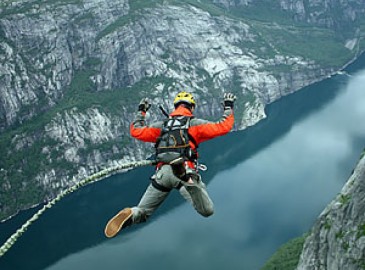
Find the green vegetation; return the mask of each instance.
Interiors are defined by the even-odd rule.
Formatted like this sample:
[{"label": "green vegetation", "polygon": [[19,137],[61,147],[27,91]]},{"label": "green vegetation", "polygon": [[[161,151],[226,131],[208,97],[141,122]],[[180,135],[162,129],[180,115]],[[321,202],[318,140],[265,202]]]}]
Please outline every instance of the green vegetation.
[{"label": "green vegetation", "polygon": [[339,202],[343,205],[347,204],[350,200],[351,199],[351,195],[349,194],[341,194],[339,200]]},{"label": "green vegetation", "polygon": [[306,237],[307,236],[303,236],[292,240],[282,246],[278,250],[266,263],[261,270],[295,270],[298,264],[300,256]]},{"label": "green vegetation", "polygon": [[16,6],[18,7],[13,7],[11,4],[18,1],[9,1],[2,3],[0,3],[0,8],[4,8],[0,14],[0,18],[1,18],[8,15],[19,14],[27,14],[30,10],[34,9],[37,10],[39,6],[52,4],[56,6],[59,6],[71,4],[81,4],[84,2],[81,0],[36,0],[32,2],[24,2],[23,4]]},{"label": "green vegetation", "polygon": [[324,224],[324,228],[328,230],[331,229],[332,225],[332,220],[331,219],[327,217]]},{"label": "green vegetation", "polygon": [[98,35],[96,39],[97,41],[109,34],[128,24],[129,23],[137,20],[141,13],[142,9],[151,8],[155,7],[158,3],[159,4],[163,3],[163,0],[147,0],[149,1],[141,0],[132,0],[134,1],[129,1],[130,10],[129,10],[128,14],[125,15],[120,17],[115,21],[109,25],[104,28]]},{"label": "green vegetation", "polygon": [[345,236],[349,233],[342,230],[340,230],[336,232],[335,237],[336,241],[340,241],[342,249],[343,248],[346,252],[350,247],[350,243],[348,241],[348,237]]},{"label": "green vegetation", "polygon": [[[264,0],[256,0],[254,5],[252,4],[245,6],[240,6],[232,8],[229,12],[237,17],[239,17],[251,20],[265,23],[269,22],[271,24],[274,22],[280,24],[287,24],[291,25],[294,23],[293,18],[293,14],[287,11],[283,11],[280,7],[278,1]],[[294,24],[299,24],[298,22]]]},{"label": "green vegetation", "polygon": [[[0,140],[0,150],[2,154],[0,160],[0,167],[6,169],[2,173],[11,173],[11,192],[9,192],[5,189],[0,189],[1,203],[4,205],[0,205],[0,220],[7,217],[9,214],[13,214],[14,209],[21,209],[26,206],[30,206],[37,202],[42,201],[46,192],[40,188],[39,184],[33,179],[40,166],[47,168],[46,159],[40,148],[41,145],[52,144],[49,142],[40,141],[30,144],[21,151],[15,151],[10,145],[11,137],[9,140],[5,140],[3,135]],[[0,186],[5,185],[5,177],[1,175],[0,182]],[[20,197],[19,194],[23,194]]]},{"label": "green vegetation", "polygon": [[342,246],[342,248],[346,251],[348,251],[350,247],[350,244],[347,242],[343,242],[341,246]]},{"label": "green vegetation", "polygon": [[335,238],[336,240],[340,240],[344,238],[345,234],[345,232],[341,230],[337,232],[336,231]]},{"label": "green vegetation", "polygon": [[195,7],[203,10],[206,11],[213,16],[222,16],[220,15],[228,16],[230,15],[227,11],[216,5],[211,2],[213,1],[207,0],[180,0],[182,1],[174,0],[170,0],[170,3],[176,5],[183,5],[188,4]]},{"label": "green vegetation", "polygon": [[72,21],[76,24],[80,25],[84,24],[88,24],[90,21],[94,19],[94,14],[90,13],[85,13],[80,16],[76,17],[74,21]]},{"label": "green vegetation", "polygon": [[358,226],[357,236],[357,239],[361,237],[365,237],[365,223],[364,223]]},{"label": "green vegetation", "polygon": [[266,40],[268,44],[272,44],[277,51],[284,55],[297,56],[301,56],[306,59],[310,59],[314,60],[321,65],[325,67],[339,67],[341,66],[352,58],[354,53],[344,47],[343,42],[335,37],[335,33],[331,30],[312,27],[299,27],[287,26],[289,27],[281,26],[275,27],[264,25],[256,24],[255,27]]},{"label": "green vegetation", "polygon": [[365,149],[364,149],[360,156],[360,160],[361,159],[365,156]]}]

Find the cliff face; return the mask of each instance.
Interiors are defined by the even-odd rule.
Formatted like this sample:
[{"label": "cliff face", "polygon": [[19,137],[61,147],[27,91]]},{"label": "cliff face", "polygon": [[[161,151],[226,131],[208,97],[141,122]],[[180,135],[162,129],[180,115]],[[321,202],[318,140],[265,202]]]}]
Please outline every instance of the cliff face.
[{"label": "cliff face", "polygon": [[360,161],[346,184],[339,195],[333,200],[321,214],[306,240],[297,270],[319,270],[336,269],[357,270],[365,268],[365,172],[365,155]]},{"label": "cliff face", "polygon": [[0,17],[0,47],[1,57],[0,76],[1,80],[0,97],[0,130],[3,131],[15,124],[21,124],[39,114],[48,110],[63,98],[67,86],[69,86],[76,70],[80,69],[88,58],[96,54],[96,45],[95,40],[96,36],[103,28],[128,12],[128,3],[124,0],[110,1],[93,0],[89,1],[54,1],[54,4],[40,1],[3,1]]},{"label": "cliff face", "polygon": [[227,0],[214,0],[213,2],[229,10],[240,8],[240,11],[249,16],[259,19],[260,18],[254,14],[262,12],[259,9],[264,9],[269,7],[273,10],[279,10],[283,12],[275,15],[284,19],[289,17],[296,22],[308,25],[313,25],[334,30],[343,38],[347,38],[346,47],[353,49],[360,49],[357,47],[359,40],[362,39],[361,31],[364,20],[365,4],[365,0],[349,0],[345,1],[339,0],[309,0],[280,0],[276,1],[262,0],[241,0],[237,1]]},{"label": "cliff face", "polygon": [[280,0],[276,1],[262,0],[241,0],[237,1],[229,0],[213,0],[213,2],[226,8],[232,8],[241,7],[248,8],[263,5],[270,5],[279,8],[283,11],[290,12],[290,14],[294,20],[327,27],[329,28],[342,29],[346,27],[354,28],[354,22],[362,19],[365,7],[365,0],[350,0],[346,1],[338,0]]},{"label": "cliff face", "polygon": [[[202,90],[205,94],[212,88],[232,88],[231,82],[234,76],[243,94],[252,95],[262,99],[263,103],[268,103],[319,78],[328,72],[316,73],[321,67],[311,59],[303,59],[303,57],[277,54],[268,57],[273,45],[260,41],[260,33],[245,23],[224,18],[213,17],[205,11],[189,6],[158,6],[141,11],[128,13],[129,6],[127,1],[61,1],[59,5],[43,3],[36,1],[28,3],[12,2],[4,10],[0,21],[1,31],[2,64],[0,71],[1,85],[0,130],[4,131],[17,124],[21,124],[53,107],[63,99],[74,77],[84,70],[85,84],[90,79],[92,91],[114,90],[131,86],[144,79],[163,77],[178,84],[182,88],[192,88]],[[289,79],[285,78],[286,74],[280,74],[273,70],[277,64],[299,71]],[[167,89],[166,82],[156,89],[156,95]],[[262,43],[259,49],[253,44],[258,41]]]},{"label": "cliff face", "polygon": [[[5,0],[0,3],[0,151],[0,220],[20,209],[47,199],[73,183],[72,178],[77,179],[111,165],[129,160],[145,158],[152,149],[130,139],[128,130],[131,119],[140,98],[148,96],[154,104],[161,104],[170,109],[172,97],[180,90],[192,91],[198,100],[197,115],[213,119],[221,113],[220,99],[224,91],[232,91],[239,97],[236,108],[237,128],[241,129],[254,124],[265,116],[264,109],[265,105],[331,74],[356,56],[363,43],[353,35],[342,39],[327,29],[296,26],[294,20],[292,25],[245,19],[230,13],[209,1],[182,1],[72,0],[34,1],[24,0]],[[151,110],[151,121],[162,116],[155,105]],[[255,5],[255,1],[241,1],[241,4]],[[353,46],[345,46],[351,39]],[[281,9],[290,9],[281,3]],[[303,1],[310,4],[317,1]]]},{"label": "cliff face", "polygon": [[354,22],[362,19],[365,7],[365,0],[352,0],[348,1],[336,0],[312,1],[298,0],[280,0],[280,6],[283,10],[290,11],[294,14],[295,21],[303,21],[311,24],[313,23],[317,25],[340,30],[345,28],[349,31],[351,29],[355,31],[359,31],[354,26]]}]

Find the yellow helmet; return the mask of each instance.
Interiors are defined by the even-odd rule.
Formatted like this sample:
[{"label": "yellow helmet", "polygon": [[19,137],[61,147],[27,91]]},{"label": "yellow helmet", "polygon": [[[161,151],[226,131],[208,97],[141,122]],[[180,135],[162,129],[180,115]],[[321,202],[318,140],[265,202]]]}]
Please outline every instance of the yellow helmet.
[{"label": "yellow helmet", "polygon": [[196,106],[196,104],[194,98],[190,93],[183,91],[177,94],[174,100],[174,105],[176,108],[178,104],[182,103],[186,103],[194,107]]}]

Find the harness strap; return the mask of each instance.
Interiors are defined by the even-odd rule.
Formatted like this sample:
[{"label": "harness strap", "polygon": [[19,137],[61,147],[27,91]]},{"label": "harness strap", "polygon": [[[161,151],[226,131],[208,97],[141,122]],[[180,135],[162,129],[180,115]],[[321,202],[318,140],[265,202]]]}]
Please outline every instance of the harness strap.
[{"label": "harness strap", "polygon": [[178,190],[180,190],[183,185],[181,181],[176,188]]},{"label": "harness strap", "polygon": [[196,150],[198,147],[198,145],[194,137],[192,136],[191,135],[188,131],[188,136],[190,141],[194,144]]},{"label": "harness strap", "polygon": [[173,189],[160,185],[162,184],[157,183],[157,181],[156,180],[152,178],[151,181],[152,186],[158,190],[162,192],[169,192]]}]

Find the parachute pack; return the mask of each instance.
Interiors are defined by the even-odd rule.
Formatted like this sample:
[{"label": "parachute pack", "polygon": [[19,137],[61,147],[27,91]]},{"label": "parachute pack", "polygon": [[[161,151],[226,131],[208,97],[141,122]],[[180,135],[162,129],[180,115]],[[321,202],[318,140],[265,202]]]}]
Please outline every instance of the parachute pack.
[{"label": "parachute pack", "polygon": [[190,125],[190,121],[192,117],[182,116],[174,116],[170,117],[164,121],[160,136],[157,141],[155,146],[156,150],[156,158],[157,162],[161,162],[169,164],[177,164],[182,163],[186,160],[191,160],[197,157],[196,156],[190,146],[189,141],[194,140],[188,133],[188,129]]}]

